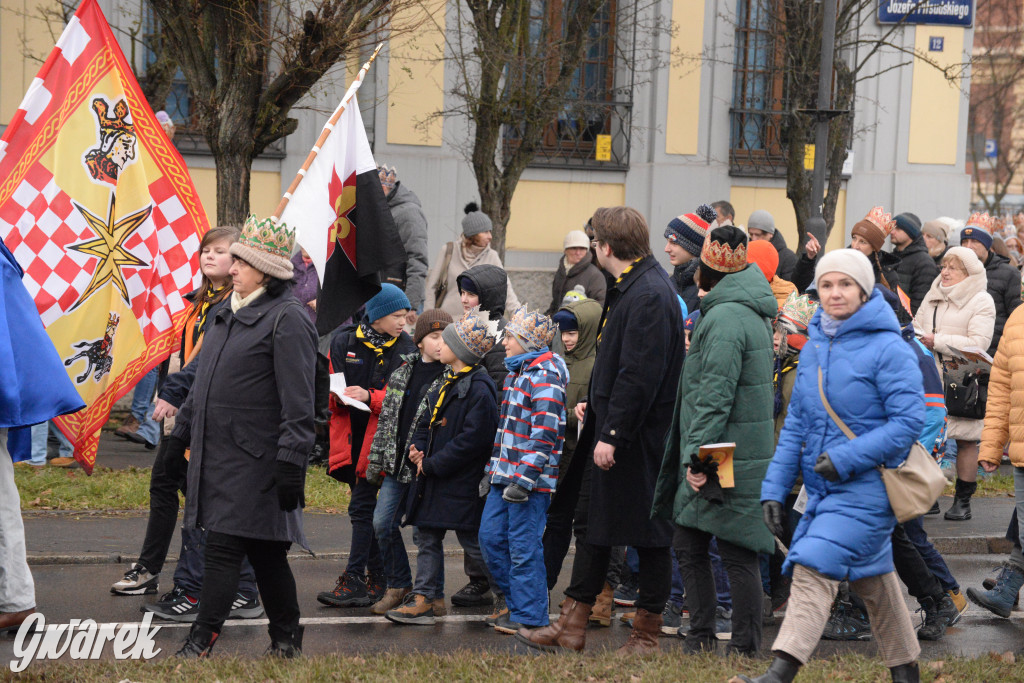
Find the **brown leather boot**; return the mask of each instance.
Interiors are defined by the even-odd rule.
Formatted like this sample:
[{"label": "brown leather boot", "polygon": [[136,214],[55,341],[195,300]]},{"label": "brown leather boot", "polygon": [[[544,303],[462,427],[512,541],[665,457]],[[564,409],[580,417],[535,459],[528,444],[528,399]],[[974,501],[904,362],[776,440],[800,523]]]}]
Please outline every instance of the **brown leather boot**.
[{"label": "brown leather boot", "polygon": [[563,604],[559,618],[556,622],[548,626],[537,629],[521,628],[516,635],[517,640],[531,647],[551,652],[557,652],[564,649],[579,651],[583,650],[585,643],[585,629],[593,607],[567,597]]},{"label": "brown leather boot", "polygon": [[658,639],[661,632],[662,620],[662,614],[653,614],[642,608],[637,610],[632,631],[626,644],[617,650],[616,654],[620,655],[639,654],[650,654],[660,651]]},{"label": "brown leather boot", "polygon": [[614,613],[614,590],[612,586],[606,582],[604,588],[597,598],[591,614],[589,618],[590,622],[606,627],[610,626],[611,620]]}]

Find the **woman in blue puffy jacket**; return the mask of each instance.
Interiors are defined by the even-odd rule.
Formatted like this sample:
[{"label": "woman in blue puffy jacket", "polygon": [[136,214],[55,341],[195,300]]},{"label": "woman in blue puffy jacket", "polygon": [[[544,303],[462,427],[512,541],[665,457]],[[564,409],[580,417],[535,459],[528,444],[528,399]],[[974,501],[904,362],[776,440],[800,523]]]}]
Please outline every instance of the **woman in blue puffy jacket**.
[{"label": "woman in blue puffy jacket", "polygon": [[[810,325],[786,419],[776,451],[763,482],[761,498],[767,526],[778,536],[782,529],[783,502],[801,473],[809,496],[805,512],[796,530],[784,568],[793,578],[786,616],[772,650],[775,656],[768,673],[753,680],[740,675],[736,680],[758,683],[789,683],[813,652],[823,630],[840,581],[846,579],[866,603],[880,652],[895,682],[918,682],[917,658],[921,650],[893,566],[890,538],[896,522],[877,466],[898,467],[924,426],[925,410],[921,373],[912,351],[900,337],[900,329],[892,309],[874,288],[874,277],[870,262],[858,251],[843,248],[826,254],[817,265],[815,283],[822,305]],[[829,415],[819,392],[819,369],[823,391],[834,411],[858,437],[850,441]]]}]

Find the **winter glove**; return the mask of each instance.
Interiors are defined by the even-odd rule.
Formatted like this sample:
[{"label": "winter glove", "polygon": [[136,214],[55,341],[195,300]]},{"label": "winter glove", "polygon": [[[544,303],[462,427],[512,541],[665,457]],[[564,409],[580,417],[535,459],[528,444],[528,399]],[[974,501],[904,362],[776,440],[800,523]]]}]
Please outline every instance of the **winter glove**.
[{"label": "winter glove", "polygon": [[812,470],[817,473],[829,482],[837,482],[840,478],[839,474],[826,451],[819,455]]},{"label": "winter glove", "polygon": [[490,491],[491,487],[491,475],[488,473],[486,473],[478,485],[478,491],[479,497],[483,498],[487,497]]},{"label": "winter glove", "polygon": [[272,487],[276,487],[279,506],[282,511],[289,512],[294,510],[302,504],[304,505],[304,492],[305,474],[301,466],[281,461],[277,461],[274,477],[265,492]]},{"label": "winter glove", "polygon": [[762,502],[763,516],[765,524],[773,535],[780,538],[784,534],[783,519],[783,506],[780,502],[772,500],[767,500]]},{"label": "winter glove", "polygon": [[700,488],[699,493],[707,502],[711,503],[720,504],[724,503],[724,493],[717,473],[718,467],[718,463],[711,459],[703,460],[699,458],[697,454],[692,454],[689,467],[692,472],[696,474],[705,474],[707,478],[707,482]]},{"label": "winter glove", "polygon": [[377,486],[381,485],[385,476],[382,468],[375,463],[370,463],[367,468],[366,479],[368,483]]},{"label": "winter glove", "polygon": [[503,500],[510,503],[523,503],[527,502],[529,495],[529,491],[518,484],[512,483],[505,487],[502,494]]},{"label": "winter glove", "polygon": [[329,457],[329,440],[317,438],[309,455],[308,462],[310,466],[324,466],[328,463]]}]

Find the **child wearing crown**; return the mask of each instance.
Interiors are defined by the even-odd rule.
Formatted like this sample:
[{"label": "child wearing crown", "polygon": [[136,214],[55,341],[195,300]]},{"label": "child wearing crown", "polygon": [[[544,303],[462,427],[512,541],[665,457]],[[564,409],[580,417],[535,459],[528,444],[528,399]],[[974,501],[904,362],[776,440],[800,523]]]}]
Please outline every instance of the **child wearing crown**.
[{"label": "child wearing crown", "polygon": [[506,599],[509,611],[498,618],[494,626],[499,632],[514,634],[521,628],[536,628],[548,625],[548,604],[540,592],[547,583],[542,540],[547,511],[556,486],[566,424],[566,391],[569,375],[565,362],[548,348],[558,327],[550,317],[520,307],[506,327],[503,341],[509,373],[505,380],[498,428],[488,469],[490,484],[480,528],[480,541],[489,570]]}]

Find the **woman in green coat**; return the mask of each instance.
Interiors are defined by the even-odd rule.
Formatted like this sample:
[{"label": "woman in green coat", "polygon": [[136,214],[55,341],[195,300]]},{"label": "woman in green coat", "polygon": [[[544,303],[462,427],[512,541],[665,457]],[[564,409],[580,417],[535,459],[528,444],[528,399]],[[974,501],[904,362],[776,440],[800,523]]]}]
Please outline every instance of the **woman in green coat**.
[{"label": "woman in green coat", "polygon": [[[673,520],[676,526],[674,544],[686,593],[691,626],[684,645],[686,651],[715,650],[716,593],[708,546],[714,536],[730,580],[733,602],[731,651],[752,655],[760,649],[762,592],[757,553],[772,553],[775,542],[763,521],[760,502],[761,483],[773,452],[773,354],[771,320],[779,308],[767,282],[758,269],[746,267],[746,235],[736,227],[727,226],[714,229],[704,244],[698,274],[701,288],[708,292],[701,302],[702,315],[694,329],[678,389],[676,407],[655,492],[652,516]],[[716,472],[704,472],[696,461],[700,445],[735,442],[733,461],[735,487],[721,489]]]}]

